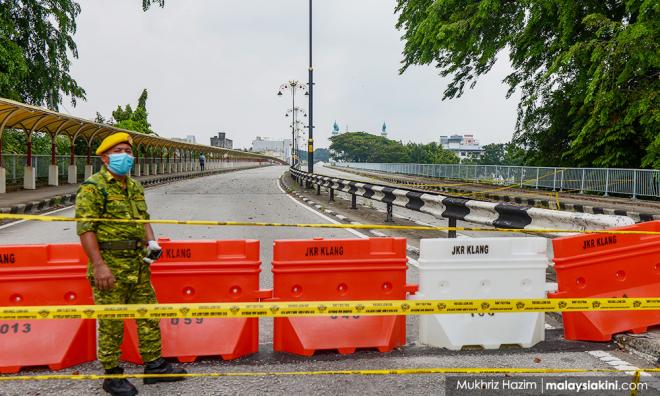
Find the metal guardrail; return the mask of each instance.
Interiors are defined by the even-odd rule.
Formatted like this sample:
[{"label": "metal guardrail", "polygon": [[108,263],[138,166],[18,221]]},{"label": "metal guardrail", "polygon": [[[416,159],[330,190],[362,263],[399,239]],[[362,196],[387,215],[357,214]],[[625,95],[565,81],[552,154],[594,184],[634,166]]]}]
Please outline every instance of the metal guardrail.
[{"label": "metal guardrail", "polygon": [[500,185],[515,186],[538,189],[540,188],[563,192],[572,191],[583,193],[589,192],[602,194],[606,197],[610,194],[626,195],[636,199],[638,196],[660,198],[660,170],[623,169],[607,168],[571,168],[549,167],[531,167],[488,165],[389,163],[334,163],[335,166],[400,174],[478,182],[485,182]]},{"label": "metal guardrail", "polygon": [[[317,186],[317,194],[321,193],[321,187],[327,188],[333,201],[335,191],[351,194],[352,208],[356,208],[356,196],[381,202],[387,205],[387,222],[393,221],[393,205],[432,215],[437,218],[449,219],[449,227],[456,227],[457,220],[499,228],[524,229],[558,229],[579,231],[610,228],[635,224],[631,217],[614,215],[601,215],[559,211],[530,207],[517,206],[505,203],[495,203],[469,199],[445,196],[437,193],[349,180],[309,173],[289,167],[290,175],[302,185],[308,183]],[[455,231],[449,231],[449,237],[456,237]],[[548,235],[555,235],[549,231]]]}]

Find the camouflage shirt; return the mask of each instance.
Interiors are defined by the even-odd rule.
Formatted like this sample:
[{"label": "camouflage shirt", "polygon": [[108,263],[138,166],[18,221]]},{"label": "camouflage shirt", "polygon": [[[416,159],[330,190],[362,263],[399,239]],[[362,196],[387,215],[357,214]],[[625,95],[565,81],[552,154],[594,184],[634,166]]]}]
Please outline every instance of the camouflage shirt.
[{"label": "camouflage shirt", "polygon": [[[140,183],[130,177],[126,177],[126,188],[104,167],[81,184],[76,196],[76,218],[143,219],[149,219],[144,194],[144,189]],[[77,222],[77,235],[89,232],[94,232],[99,243],[111,241],[128,240],[137,240],[144,241],[146,237],[144,224],[130,223]],[[144,252],[140,250],[105,250],[100,252],[116,278],[132,283],[137,282],[137,278],[143,266],[142,259]],[[88,276],[92,274],[90,265]]]}]

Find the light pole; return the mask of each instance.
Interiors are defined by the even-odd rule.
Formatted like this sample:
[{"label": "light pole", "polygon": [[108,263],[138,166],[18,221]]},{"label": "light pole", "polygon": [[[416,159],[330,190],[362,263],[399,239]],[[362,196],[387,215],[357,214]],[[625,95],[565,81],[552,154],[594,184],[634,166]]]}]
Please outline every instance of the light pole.
[{"label": "light pole", "polygon": [[312,5],[313,1],[309,0],[309,72],[309,78],[308,85],[309,99],[308,108],[309,114],[308,137],[308,145],[307,149],[308,153],[308,172],[313,173],[314,160],[313,127],[314,129],[313,120],[313,87],[314,89],[313,74],[312,49]]},{"label": "light pole", "polygon": [[[296,109],[295,102],[295,96],[298,89],[299,89],[305,92],[305,95],[309,95],[308,94],[306,87],[298,81],[294,80],[291,80],[286,83],[281,85],[277,94],[279,96],[283,96],[283,90],[290,90],[292,98],[292,109]],[[293,112],[292,133],[292,146],[295,141],[295,123],[297,114],[297,110]],[[296,154],[295,156],[292,149],[292,166],[296,166]],[[288,117],[288,111],[286,115]]]},{"label": "light pole", "polygon": [[300,135],[301,129],[305,126],[304,122],[300,121],[300,114],[302,114],[302,117],[307,117],[306,113],[303,108],[297,107],[289,109],[285,115],[288,118],[291,113],[292,117],[292,121],[291,126],[293,130],[293,134],[292,145],[293,146],[292,153],[296,152],[294,153],[297,160],[295,163],[295,166],[299,167],[301,163],[299,156],[298,145],[298,140]]}]

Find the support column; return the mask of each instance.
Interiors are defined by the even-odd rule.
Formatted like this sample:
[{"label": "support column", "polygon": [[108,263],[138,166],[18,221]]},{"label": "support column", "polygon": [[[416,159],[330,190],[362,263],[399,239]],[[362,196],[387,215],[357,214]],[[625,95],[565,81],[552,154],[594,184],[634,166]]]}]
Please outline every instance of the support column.
[{"label": "support column", "polygon": [[58,168],[56,160],[56,152],[55,135],[51,135],[51,162],[49,166],[48,179],[48,186],[59,186]]},{"label": "support column", "polygon": [[141,166],[139,162],[135,164],[134,165],[134,176],[136,177],[140,177],[141,175]]},{"label": "support column", "polygon": [[93,169],[93,165],[89,164],[85,166],[84,175],[85,179],[87,179],[92,176],[93,172],[94,173]]},{"label": "support column", "polygon": [[67,183],[70,184],[77,184],[77,167],[75,164],[71,165],[71,163],[68,167]]},{"label": "support column", "polygon": [[5,193],[6,193],[6,170],[4,167],[0,167],[0,194]]},{"label": "support column", "polygon": [[31,134],[29,134],[27,138],[26,164],[24,168],[24,183],[23,188],[32,190],[36,189],[36,172],[32,165],[32,145]]},{"label": "support column", "polygon": [[91,138],[88,142],[86,161],[86,164],[84,170],[84,176],[85,180],[92,176],[93,172],[92,157],[92,151],[91,144],[92,140]]},{"label": "support column", "polygon": [[153,175],[157,175],[158,173],[158,163],[154,161],[152,164],[151,174]]},{"label": "support column", "polygon": [[36,189],[36,169],[34,168],[30,165],[26,165],[24,168],[24,181],[23,188],[27,190],[32,190]]},{"label": "support column", "polygon": [[149,163],[145,161],[144,166],[143,175],[147,176],[150,175],[150,165]]},{"label": "support column", "polygon": [[59,186],[58,167],[57,165],[52,165],[52,163],[49,167],[48,185],[51,186]]},{"label": "support column", "polygon": [[67,171],[67,184],[77,184],[77,167],[75,161],[75,139],[70,137],[70,158],[69,165]]}]

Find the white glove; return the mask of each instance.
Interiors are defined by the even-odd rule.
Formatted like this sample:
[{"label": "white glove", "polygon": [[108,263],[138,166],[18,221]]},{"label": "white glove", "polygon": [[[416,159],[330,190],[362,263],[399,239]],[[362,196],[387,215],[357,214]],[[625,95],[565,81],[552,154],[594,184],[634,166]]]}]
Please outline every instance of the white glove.
[{"label": "white glove", "polygon": [[150,240],[149,242],[148,240],[147,252],[147,256],[143,259],[145,263],[150,264],[154,263],[157,260],[161,257],[162,253],[162,249],[159,245],[156,240]]}]

